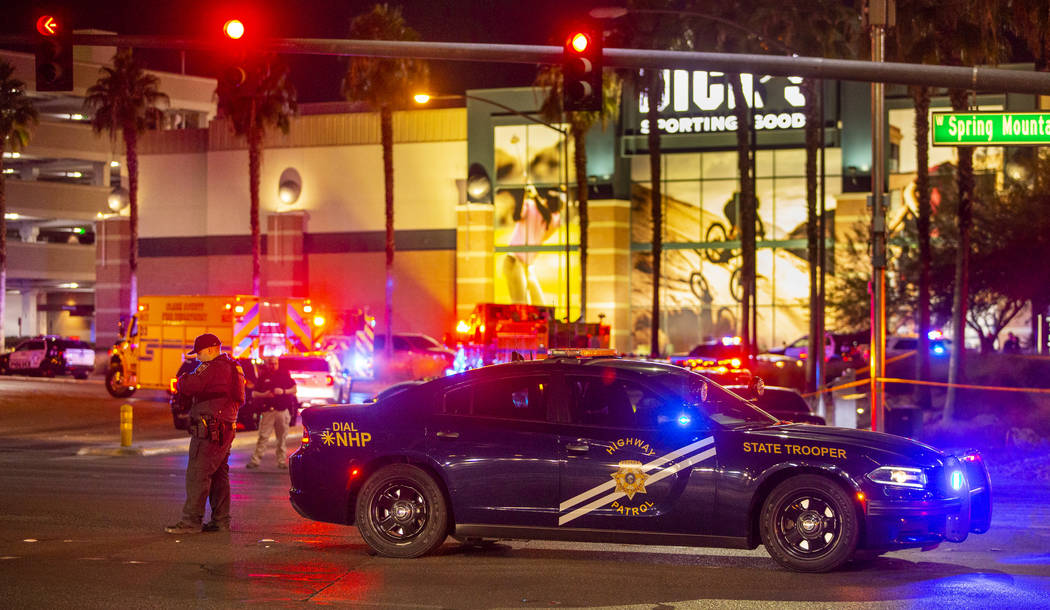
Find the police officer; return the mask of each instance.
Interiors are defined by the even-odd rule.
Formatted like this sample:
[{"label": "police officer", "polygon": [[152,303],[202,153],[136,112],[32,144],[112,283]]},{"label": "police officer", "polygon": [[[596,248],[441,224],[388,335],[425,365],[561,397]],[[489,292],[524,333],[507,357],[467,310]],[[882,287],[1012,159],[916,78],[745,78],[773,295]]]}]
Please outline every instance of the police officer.
[{"label": "police officer", "polygon": [[[191,355],[195,354],[200,363],[194,371],[179,377],[177,383],[178,391],[192,397],[193,402],[190,411],[190,430],[191,439],[186,475],[186,488],[187,496],[180,521],[174,525],[166,527],[164,531],[174,534],[187,534],[205,531],[230,531],[230,490],[228,472],[228,460],[233,439],[237,412],[245,399],[245,382],[242,370],[227,354],[221,353],[221,342],[215,334],[207,333],[196,337]],[[207,501],[211,504],[212,520],[201,527]]]},{"label": "police officer", "polygon": [[254,387],[253,400],[260,401],[260,415],[257,446],[246,467],[251,469],[258,468],[270,436],[271,432],[275,432],[277,467],[283,469],[288,467],[285,443],[293,409],[298,408],[298,401],[296,397],[296,384],[287,371],[279,368],[277,357],[268,357],[264,362],[258,373],[258,378]]}]

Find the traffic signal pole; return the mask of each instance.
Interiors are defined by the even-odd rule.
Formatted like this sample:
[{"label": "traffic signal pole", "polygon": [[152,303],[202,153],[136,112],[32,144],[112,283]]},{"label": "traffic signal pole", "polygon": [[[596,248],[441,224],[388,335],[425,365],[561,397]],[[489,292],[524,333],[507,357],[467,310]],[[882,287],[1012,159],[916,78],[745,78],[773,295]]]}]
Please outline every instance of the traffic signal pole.
[{"label": "traffic signal pole", "polygon": [[[773,76],[797,76],[829,79],[982,90],[986,91],[1050,95],[1050,72],[1019,71],[994,68],[931,65],[771,55],[605,48],[603,52],[604,66],[631,69],[659,69],[668,68],[751,73],[759,72]],[[408,57],[433,60],[475,61],[558,65],[563,59],[563,47],[555,46],[438,42],[419,42],[292,38],[256,40],[255,49],[286,54],[316,54],[349,56]],[[73,45],[196,50],[216,50],[223,44],[218,39],[171,36],[121,36],[74,34]],[[0,35],[0,44],[32,44],[31,36]]]}]

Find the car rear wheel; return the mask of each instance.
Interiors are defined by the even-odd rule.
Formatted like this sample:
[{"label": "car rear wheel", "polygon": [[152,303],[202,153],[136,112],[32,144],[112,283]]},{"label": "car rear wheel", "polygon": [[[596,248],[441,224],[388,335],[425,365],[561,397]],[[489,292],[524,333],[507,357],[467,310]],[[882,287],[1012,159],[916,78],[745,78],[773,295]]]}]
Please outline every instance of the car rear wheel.
[{"label": "car rear wheel", "polygon": [[432,477],[418,467],[406,464],[393,464],[380,469],[365,482],[358,494],[356,508],[356,520],[358,529],[365,542],[380,555],[401,558],[414,558],[430,553],[443,543],[448,533],[448,511],[443,493]]},{"label": "car rear wheel", "polygon": [[135,391],[135,389],[126,385],[125,379],[121,368],[113,368],[107,373],[106,380],[106,387],[108,392],[115,398],[125,398],[131,396]]},{"label": "car rear wheel", "polygon": [[789,569],[802,572],[826,572],[839,568],[851,558],[856,548],[859,535],[859,525],[855,509],[847,492],[833,481],[817,475],[799,475],[780,483],[771,493],[763,506],[760,523],[762,540],[767,550],[776,562]]}]

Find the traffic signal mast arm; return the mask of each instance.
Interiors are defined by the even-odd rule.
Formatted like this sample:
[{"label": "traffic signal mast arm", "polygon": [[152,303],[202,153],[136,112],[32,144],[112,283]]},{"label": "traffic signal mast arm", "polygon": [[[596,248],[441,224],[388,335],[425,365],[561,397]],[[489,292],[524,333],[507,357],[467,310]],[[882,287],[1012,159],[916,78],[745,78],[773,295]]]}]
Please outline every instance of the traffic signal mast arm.
[{"label": "traffic signal mast arm", "polygon": [[[603,62],[606,67],[636,69],[659,69],[668,68],[751,73],[758,72],[774,76],[798,76],[840,80],[922,85],[963,89],[1050,95],[1050,73],[975,67],[944,66],[805,57],[744,54],[606,48],[603,52]],[[255,49],[290,54],[355,55],[385,57],[410,57],[437,60],[484,61],[535,64],[561,64],[564,48],[555,46],[468,43],[276,38],[257,41]],[[212,50],[221,43],[215,39],[154,36],[115,36],[78,34],[72,36],[75,45]],[[0,43],[32,43],[25,35],[0,35]]]}]

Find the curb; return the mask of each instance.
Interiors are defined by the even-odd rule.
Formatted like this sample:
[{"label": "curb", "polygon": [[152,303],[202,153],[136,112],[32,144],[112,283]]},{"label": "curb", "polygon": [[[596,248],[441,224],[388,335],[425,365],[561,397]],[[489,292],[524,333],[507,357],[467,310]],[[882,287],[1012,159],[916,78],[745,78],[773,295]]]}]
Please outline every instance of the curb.
[{"label": "curb", "polygon": [[[76,453],[77,456],[149,456],[188,452],[190,441],[189,437],[184,438],[155,441],[125,447],[117,445],[102,445],[81,447]],[[241,449],[254,446],[258,439],[257,431],[247,431],[235,435],[231,449]],[[291,431],[286,438],[286,443],[290,445],[301,441],[302,433],[301,431]]]},{"label": "curb", "polygon": [[0,381],[8,380],[21,381],[44,381],[56,383],[75,384],[81,384],[104,385],[104,379],[89,378],[84,380],[77,380],[70,377],[52,377],[13,375],[0,375]]}]

